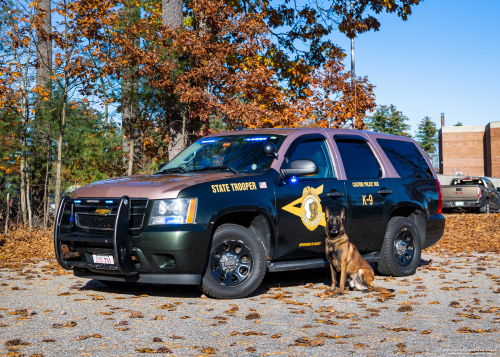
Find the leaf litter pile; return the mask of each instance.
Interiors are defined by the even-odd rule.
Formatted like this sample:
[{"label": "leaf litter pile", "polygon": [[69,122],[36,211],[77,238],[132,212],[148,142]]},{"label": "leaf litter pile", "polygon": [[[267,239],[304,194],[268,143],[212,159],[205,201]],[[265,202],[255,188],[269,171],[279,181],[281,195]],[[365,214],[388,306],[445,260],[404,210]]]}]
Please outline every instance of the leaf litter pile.
[{"label": "leaf litter pile", "polygon": [[[329,290],[330,276],[328,269],[309,270],[268,274],[261,286],[250,298],[238,300],[215,300],[206,298],[194,287],[177,287],[143,284],[110,288],[94,280],[80,280],[53,267],[51,234],[34,233],[30,241],[29,235],[17,232],[3,241],[0,253],[2,257],[0,271],[0,355],[21,356],[56,356],[62,347],[68,354],[107,355],[259,355],[263,354],[306,355],[355,354],[363,355],[378,354],[461,353],[499,354],[498,339],[500,332],[500,265],[498,251],[500,215],[447,215],[447,230],[442,243],[425,251],[416,274],[408,277],[384,277],[376,274],[375,285],[395,289],[393,294],[365,293],[349,290],[343,296]],[[24,247],[17,247],[13,240],[15,236]]]},{"label": "leaf litter pile", "polygon": [[500,254],[500,213],[486,214],[473,214],[463,213],[461,214],[453,214],[445,215],[446,219],[446,226],[445,233],[440,242],[426,250],[428,252],[438,252],[443,251],[456,253],[463,252],[493,252]]}]

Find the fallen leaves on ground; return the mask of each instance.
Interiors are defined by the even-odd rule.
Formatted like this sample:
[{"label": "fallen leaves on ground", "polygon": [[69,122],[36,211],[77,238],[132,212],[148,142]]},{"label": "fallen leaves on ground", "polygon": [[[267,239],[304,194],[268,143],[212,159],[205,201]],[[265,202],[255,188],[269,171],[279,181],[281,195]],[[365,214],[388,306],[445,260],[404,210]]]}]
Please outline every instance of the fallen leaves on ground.
[{"label": "fallen leaves on ground", "polygon": [[462,252],[491,252],[500,253],[500,214],[475,214],[464,213],[460,214],[445,214],[446,222],[445,233],[439,242],[435,245],[424,250],[428,252],[434,252],[449,251],[457,253]]}]

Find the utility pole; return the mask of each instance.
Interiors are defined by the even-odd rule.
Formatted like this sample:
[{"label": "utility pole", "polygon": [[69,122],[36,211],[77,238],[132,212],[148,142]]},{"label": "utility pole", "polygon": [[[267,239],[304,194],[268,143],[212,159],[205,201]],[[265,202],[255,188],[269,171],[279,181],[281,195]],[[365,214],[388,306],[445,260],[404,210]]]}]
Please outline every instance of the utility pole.
[{"label": "utility pole", "polygon": [[[351,83],[353,87],[354,85],[354,120],[356,120],[356,114],[357,110],[356,108],[357,104],[356,102],[357,100],[356,95],[355,74],[355,61],[354,38],[355,37],[351,38]],[[350,3],[350,7],[351,13],[354,18],[353,9],[353,0],[351,0]]]}]

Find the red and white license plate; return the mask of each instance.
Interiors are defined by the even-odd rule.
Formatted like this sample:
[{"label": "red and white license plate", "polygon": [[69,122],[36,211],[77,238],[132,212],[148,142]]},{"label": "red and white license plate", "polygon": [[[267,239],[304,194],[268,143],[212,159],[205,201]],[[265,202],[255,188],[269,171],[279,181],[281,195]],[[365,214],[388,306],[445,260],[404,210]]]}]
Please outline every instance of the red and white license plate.
[{"label": "red and white license plate", "polygon": [[94,263],[115,265],[114,264],[114,259],[112,255],[101,255],[93,254],[93,257]]}]

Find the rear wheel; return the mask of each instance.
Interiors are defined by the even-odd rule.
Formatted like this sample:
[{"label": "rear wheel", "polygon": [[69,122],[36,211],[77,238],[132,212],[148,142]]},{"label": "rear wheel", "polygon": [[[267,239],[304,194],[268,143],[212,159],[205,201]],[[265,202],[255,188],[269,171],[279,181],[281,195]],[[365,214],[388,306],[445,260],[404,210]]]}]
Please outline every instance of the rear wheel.
[{"label": "rear wheel", "polygon": [[485,206],[480,208],[480,212],[483,213],[489,214],[490,213],[490,209],[489,200],[487,200]]},{"label": "rear wheel", "polygon": [[205,294],[214,298],[224,299],[237,298],[243,298],[249,295],[259,287],[264,277],[266,270],[266,254],[262,244],[256,235],[244,227],[233,224],[223,224],[215,232],[210,252],[208,266],[202,280],[201,289]]},{"label": "rear wheel", "polygon": [[398,276],[404,276],[413,275],[418,267],[420,262],[421,252],[421,238],[417,226],[411,221],[405,217],[394,217],[389,220],[380,255],[380,259],[378,263],[378,269],[383,275]]}]

